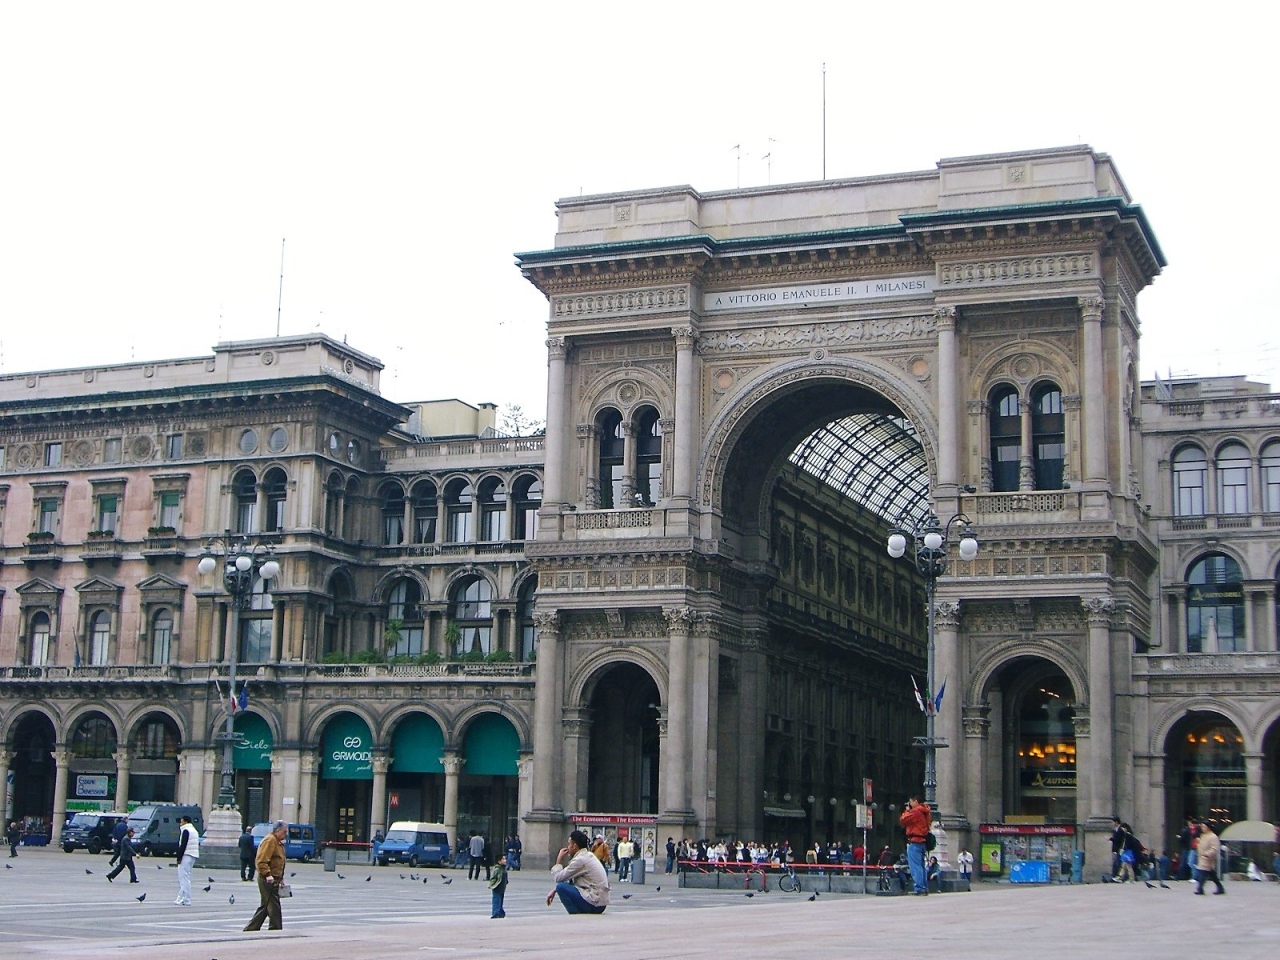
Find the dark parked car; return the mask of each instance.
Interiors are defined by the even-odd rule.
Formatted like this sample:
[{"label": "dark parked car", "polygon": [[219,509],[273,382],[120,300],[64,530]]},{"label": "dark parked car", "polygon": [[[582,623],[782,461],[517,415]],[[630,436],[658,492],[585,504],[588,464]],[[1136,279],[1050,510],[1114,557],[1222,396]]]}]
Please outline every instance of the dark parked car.
[{"label": "dark parked car", "polygon": [[62,851],[69,853],[78,848],[85,848],[91,854],[96,854],[113,849],[112,831],[119,822],[127,820],[128,814],[113,812],[111,813],[77,813],[65,824],[61,838]]}]

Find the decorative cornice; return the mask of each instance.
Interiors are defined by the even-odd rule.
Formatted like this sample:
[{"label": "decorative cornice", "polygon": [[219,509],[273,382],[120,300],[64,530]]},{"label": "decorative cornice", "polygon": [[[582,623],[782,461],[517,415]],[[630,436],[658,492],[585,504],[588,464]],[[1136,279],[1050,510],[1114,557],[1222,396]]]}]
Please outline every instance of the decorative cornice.
[{"label": "decorative cornice", "polygon": [[849,344],[897,342],[928,340],[936,336],[937,318],[932,316],[883,317],[859,321],[849,321],[791,326],[772,326],[701,333],[698,342],[699,355],[759,353],[773,355],[780,349],[806,350],[816,347],[836,347]]},{"label": "decorative cornice", "polygon": [[688,311],[690,302],[689,285],[668,286],[626,290],[614,293],[586,294],[575,296],[553,296],[550,301],[551,315],[554,320],[624,316],[640,314]]},{"label": "decorative cornice", "polygon": [[1099,275],[1098,258],[1093,252],[1079,251],[1028,257],[989,258],[953,263],[939,263],[936,277],[940,288],[964,288],[980,286],[1086,279],[1096,279]]}]

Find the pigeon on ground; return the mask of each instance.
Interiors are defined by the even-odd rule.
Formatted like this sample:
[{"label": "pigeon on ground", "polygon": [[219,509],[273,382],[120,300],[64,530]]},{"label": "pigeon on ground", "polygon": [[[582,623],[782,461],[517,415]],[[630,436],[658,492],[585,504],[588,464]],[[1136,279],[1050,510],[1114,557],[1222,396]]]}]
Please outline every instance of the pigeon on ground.
[{"label": "pigeon on ground", "polygon": [[292,878],[296,876],[296,871],[292,872],[291,871],[289,875],[291,879]]},{"label": "pigeon on ground", "polygon": [[234,905],[235,901],[235,897],[236,896],[233,895],[229,896],[229,904]]},{"label": "pigeon on ground", "polygon": [[212,889],[212,884],[208,884],[210,885],[207,885],[203,888],[204,892],[208,892]]},{"label": "pigeon on ground", "polygon": [[744,895],[748,898],[751,898],[755,896],[754,892],[748,892]]},{"label": "pigeon on ground", "polygon": [[655,887],[655,892],[661,892],[661,887],[660,885]]},{"label": "pigeon on ground", "polygon": [[12,865],[6,864],[5,863],[5,868],[8,869],[13,869]]},{"label": "pigeon on ground", "polygon": [[814,894],[815,899],[816,897],[820,896],[820,891],[815,891]]},{"label": "pigeon on ground", "polygon": [[444,874],[442,874],[440,875],[442,879],[448,879],[448,875]]},{"label": "pigeon on ground", "polygon": [[424,877],[422,881],[425,884],[429,883],[428,882],[428,878]]},{"label": "pigeon on ground", "polygon": [[817,896],[816,892],[807,899],[811,902],[816,900]]},{"label": "pigeon on ground", "polygon": [[1155,889],[1155,885],[1154,885],[1148,881],[1143,880],[1145,884],[1148,889]]},{"label": "pigeon on ground", "polygon": [[371,882],[372,878],[372,876],[371,875],[366,878],[366,882]]},{"label": "pigeon on ground", "polygon": [[157,870],[163,870],[163,865],[157,865]]},{"label": "pigeon on ground", "polygon": [[345,876],[340,873],[337,873],[337,878],[341,880],[345,880]]},{"label": "pigeon on ground", "polygon": [[399,876],[401,880],[402,880],[406,879],[406,875],[402,874],[399,875]]},{"label": "pigeon on ground", "polygon": [[92,875],[92,871],[86,868],[85,869],[85,874],[88,875]]},{"label": "pigeon on ground", "polygon": [[450,878],[448,878],[443,881],[443,885],[448,885],[452,883],[454,879]]},{"label": "pigeon on ground", "polygon": [[622,897],[624,900],[632,898],[632,894],[623,894]]},{"label": "pigeon on ground", "polygon": [[1164,889],[1172,889],[1168,884],[1163,881],[1159,881],[1159,886]]},{"label": "pigeon on ground", "polygon": [[139,902],[145,901],[147,895],[145,892],[135,898]]}]

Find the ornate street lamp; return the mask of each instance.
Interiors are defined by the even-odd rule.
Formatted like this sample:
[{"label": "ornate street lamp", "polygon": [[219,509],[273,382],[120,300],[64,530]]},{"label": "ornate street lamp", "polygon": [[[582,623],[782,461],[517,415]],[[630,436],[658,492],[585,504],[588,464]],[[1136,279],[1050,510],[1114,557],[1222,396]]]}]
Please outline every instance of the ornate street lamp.
[{"label": "ornate street lamp", "polygon": [[949,533],[956,524],[963,524],[958,550],[961,560],[971,561],[978,555],[979,543],[971,528],[971,521],[964,514],[956,514],[943,526],[931,511],[924,523],[909,528],[901,519],[887,540],[888,554],[895,559],[903,557],[911,545],[917,570],[926,579],[928,612],[927,629],[927,666],[925,714],[926,718],[926,736],[914,738],[915,745],[923,747],[925,752],[924,800],[937,815],[936,750],[947,747],[946,740],[936,737],[935,672],[935,601],[936,583],[946,570]]},{"label": "ornate street lamp", "polygon": [[[205,554],[197,564],[200,575],[209,576],[222,564],[223,584],[230,598],[231,618],[228,644],[229,696],[235,699],[237,657],[240,638],[240,615],[251,603],[255,579],[270,582],[278,576],[281,567],[273,557],[272,548],[247,537],[234,537],[228,532],[225,536],[213,538],[206,542]],[[224,731],[215,738],[223,743],[220,787],[216,805],[230,809],[236,808],[234,782],[234,748],[239,736],[234,729],[234,710],[230,702],[223,701],[222,705],[226,715]]]}]

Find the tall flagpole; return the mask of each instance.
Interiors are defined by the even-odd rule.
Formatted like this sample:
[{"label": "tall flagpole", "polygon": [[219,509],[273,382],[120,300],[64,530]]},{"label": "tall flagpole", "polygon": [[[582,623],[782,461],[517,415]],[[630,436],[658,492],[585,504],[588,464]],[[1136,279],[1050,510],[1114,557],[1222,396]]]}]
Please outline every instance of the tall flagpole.
[{"label": "tall flagpole", "polygon": [[282,238],[281,263],[280,270],[277,315],[277,324],[276,337],[280,337],[281,325],[281,317],[282,297],[283,279],[284,257],[285,238]]},{"label": "tall flagpole", "polygon": [[826,78],[825,61],[822,65],[822,180],[826,180],[826,101]]}]

